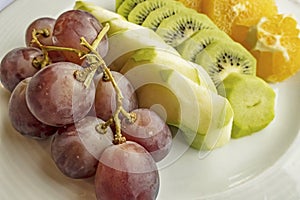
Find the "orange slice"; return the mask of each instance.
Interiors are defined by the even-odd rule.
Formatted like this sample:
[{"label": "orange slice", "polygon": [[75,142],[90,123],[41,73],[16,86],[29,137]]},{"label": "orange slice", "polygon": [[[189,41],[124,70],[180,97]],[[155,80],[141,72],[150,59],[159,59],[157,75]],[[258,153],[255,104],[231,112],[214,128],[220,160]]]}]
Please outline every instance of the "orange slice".
[{"label": "orange slice", "polygon": [[257,59],[257,75],[269,82],[277,82],[282,81],[295,74],[300,68],[300,31],[297,27],[297,22],[292,16],[288,15],[279,14],[272,17],[268,18],[263,17],[258,23],[257,25],[252,27],[249,32],[246,41],[246,46]]},{"label": "orange slice", "polygon": [[191,8],[199,12],[201,12],[201,1],[203,0],[177,0],[183,3],[186,7]]},{"label": "orange slice", "polygon": [[202,12],[208,15],[216,24],[219,28],[223,30],[235,40],[238,42],[243,42],[247,34],[249,28],[257,23],[263,16],[268,17],[277,14],[277,8],[275,0],[202,0]]}]

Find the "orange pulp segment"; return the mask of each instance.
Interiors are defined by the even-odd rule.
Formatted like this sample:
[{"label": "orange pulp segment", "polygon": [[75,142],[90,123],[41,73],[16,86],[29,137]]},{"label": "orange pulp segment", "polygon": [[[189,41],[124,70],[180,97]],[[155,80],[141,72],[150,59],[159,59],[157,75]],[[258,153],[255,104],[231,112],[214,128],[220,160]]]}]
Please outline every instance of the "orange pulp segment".
[{"label": "orange pulp segment", "polygon": [[254,55],[257,60],[257,75],[265,80],[269,82],[278,82],[282,81],[295,74],[300,68],[300,31],[297,27],[297,23],[295,19],[289,15],[279,14],[269,18],[263,17],[257,24],[251,28],[247,36],[246,43],[246,48]]},{"label": "orange pulp segment", "polygon": [[215,23],[219,28],[223,30],[236,41],[241,43],[245,40],[249,27],[255,25],[259,21],[261,17],[267,17],[275,15],[278,12],[275,0],[202,0],[202,12],[208,15]]},{"label": "orange pulp segment", "polygon": [[177,0],[183,3],[186,7],[191,8],[199,12],[201,12],[201,1],[203,0]]}]

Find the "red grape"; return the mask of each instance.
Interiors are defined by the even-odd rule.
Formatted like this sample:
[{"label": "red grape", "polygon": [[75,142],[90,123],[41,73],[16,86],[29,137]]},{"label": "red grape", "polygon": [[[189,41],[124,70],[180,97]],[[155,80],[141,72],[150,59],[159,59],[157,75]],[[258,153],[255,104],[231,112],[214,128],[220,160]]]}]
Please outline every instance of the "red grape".
[{"label": "red grape", "polygon": [[155,162],[149,153],[140,145],[131,141],[118,145],[113,145],[106,148],[100,158],[95,178],[96,195],[98,200],[110,200],[114,199],[121,200],[154,200],[158,194],[159,186],[159,174]]},{"label": "red grape", "polygon": [[34,59],[43,60],[44,57],[42,51],[36,48],[30,47],[20,47],[22,48],[17,48],[12,50],[6,54],[4,58],[2,59],[0,67],[0,78],[1,82],[5,88],[12,92],[13,90],[19,82],[28,77],[32,76],[39,70],[39,66],[34,66],[33,63]]},{"label": "red grape", "polygon": [[[25,41],[27,46],[39,47],[36,43],[32,44],[31,42],[33,38],[32,37],[32,33],[34,29],[38,31],[39,30],[47,29],[49,35],[43,34],[36,35],[40,43],[44,45],[51,46],[53,46],[53,39],[52,41],[53,30],[56,20],[52,18],[48,17],[43,17],[35,20],[30,24],[26,30],[25,39]],[[48,53],[50,58],[52,62],[55,62],[64,61],[65,59],[61,51],[49,51]]]},{"label": "red grape", "polygon": [[134,123],[129,122],[125,117],[122,121],[122,133],[126,138],[127,140],[134,141],[138,143],[143,146],[146,150],[150,152],[156,162],[162,160],[169,152],[171,148],[172,144],[172,135],[170,130],[166,123],[158,116],[155,112],[148,109],[143,109],[142,108],[131,111],[136,114],[136,119]]},{"label": "red grape", "polygon": [[[58,46],[75,48],[84,51],[88,50],[80,44],[80,38],[83,37],[87,40],[87,42],[91,44],[97,37],[99,33],[103,27],[99,21],[95,17],[89,13],[81,10],[70,10],[63,13],[57,18],[53,31],[53,43]],[[104,57],[108,50],[108,40],[106,35],[101,41],[97,48],[97,50],[102,57]],[[72,52],[64,51],[64,55],[68,61],[80,64],[83,62],[79,59],[78,55]]]},{"label": "red grape", "polygon": [[[112,116],[116,109],[116,103],[117,105],[116,97],[116,93],[114,88],[111,82],[103,80],[103,74],[99,74],[100,77],[94,78],[99,81],[98,82],[96,86],[95,105],[95,111],[97,116],[102,119],[106,121],[107,120]],[[134,109],[138,108],[138,103],[136,95],[133,87],[127,78],[120,73],[119,72],[111,71],[112,75],[120,89],[124,98],[122,102],[122,105],[125,110],[129,112]]]},{"label": "red grape", "polygon": [[82,70],[82,67],[70,62],[57,62],[59,63],[54,63],[44,68],[32,77],[27,89],[27,104],[30,110],[36,118],[46,124],[54,126],[61,126],[73,123],[85,117],[91,108],[94,102],[95,90],[94,82],[92,82],[89,87],[85,87],[82,82],[80,82],[74,78],[74,72],[77,70]]},{"label": "red grape", "polygon": [[53,45],[52,38],[53,28],[56,21],[55,19],[47,17],[43,17],[35,20],[30,24],[26,30],[25,39],[26,45],[29,46],[35,45],[33,46],[38,47],[36,44],[31,44],[32,39],[32,33],[34,29],[37,30],[47,29],[48,33],[48,35],[43,34],[39,34],[37,37],[42,44],[47,45]]},{"label": "red grape", "polygon": [[103,152],[105,148],[112,144],[113,134],[110,128],[108,127],[105,134],[101,134],[97,132],[95,128],[99,123],[103,123],[103,121],[95,117],[88,116],[74,124],[65,127],[59,128],[58,133],[54,137],[51,146],[51,154],[54,161],[56,165],[60,170],[64,174],[69,177],[74,178],[85,178],[93,176],[96,172],[98,161],[102,152]]},{"label": "red grape", "polygon": [[10,98],[8,108],[9,106],[9,116],[13,127],[20,133],[25,136],[27,136],[38,139],[43,139],[47,138],[52,135],[57,131],[56,127],[46,125],[36,119],[29,110],[26,103],[26,97],[25,99],[27,85],[31,78],[26,78],[18,84],[12,93],[11,97]]}]

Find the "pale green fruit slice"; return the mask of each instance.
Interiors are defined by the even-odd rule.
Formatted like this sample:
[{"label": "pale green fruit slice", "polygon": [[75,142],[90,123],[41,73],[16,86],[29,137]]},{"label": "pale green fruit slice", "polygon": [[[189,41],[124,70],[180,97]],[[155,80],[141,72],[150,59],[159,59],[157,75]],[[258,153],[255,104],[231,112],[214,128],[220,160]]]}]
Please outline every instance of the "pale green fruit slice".
[{"label": "pale green fruit slice", "polygon": [[223,97],[200,85],[191,80],[177,71],[164,64],[158,64],[149,63],[145,64],[142,64],[121,72],[126,76],[135,88],[139,101],[139,107],[153,108],[161,117],[165,119],[168,124],[175,126],[182,130],[189,145],[197,149],[211,149],[222,146],[229,142],[230,139],[233,115],[229,102]]},{"label": "pale green fruit slice", "polygon": [[[231,137],[232,128],[233,122],[233,118],[234,114],[231,105],[227,99],[215,94],[211,94],[211,98],[210,98],[212,106],[212,112],[210,124],[206,134],[203,137],[200,133],[195,137],[187,131],[186,130],[186,135],[188,142],[194,137],[194,141],[193,139],[191,145],[194,149],[209,150],[224,146],[226,144],[230,141]],[[201,95],[200,93],[197,95]]]},{"label": "pale green fruit slice", "polygon": [[110,37],[121,32],[127,31],[130,30],[136,30],[141,28],[141,27],[135,24],[129,22],[123,19],[116,18],[111,20],[110,20],[106,22],[103,22],[103,27],[107,22],[110,26],[110,28],[107,34]]},{"label": "pale green fruit slice", "polygon": [[218,93],[217,89],[213,81],[210,76],[205,69],[201,66],[193,62],[187,61],[189,64],[191,66],[197,69],[198,71],[198,75],[200,80],[202,80],[202,84],[201,85],[207,88],[213,92]]},{"label": "pale green fruit slice", "polygon": [[95,16],[100,22],[101,23],[109,21],[113,19],[120,19],[124,20],[126,19],[122,16],[114,12],[108,10],[91,2],[81,1],[76,1],[74,7],[74,9],[79,10],[79,9],[82,10],[89,12]]},{"label": "pale green fruit slice", "polygon": [[232,134],[232,138],[237,138],[249,135],[259,131],[266,127],[273,119],[275,115],[274,106],[275,108],[275,93],[271,86],[261,79],[255,76],[251,76],[243,74],[236,73],[232,73],[225,78],[223,82],[226,97],[231,104],[234,112],[234,116]]},{"label": "pale green fruit slice", "polygon": [[125,73],[130,70],[138,66],[145,64],[151,64],[155,65],[156,64],[160,65],[160,64],[168,66],[172,69],[173,69],[179,72],[198,84],[200,84],[200,80],[197,74],[198,72],[196,68],[190,66],[189,63],[178,55],[170,53],[170,52],[159,49],[153,48],[144,48],[134,52],[134,54],[129,58],[124,66],[121,70],[121,73]]},{"label": "pale green fruit slice", "polygon": [[174,54],[171,52],[156,48],[145,48],[136,51],[128,60],[125,64],[123,68],[121,69],[121,73],[124,73],[134,68],[143,64],[153,64],[164,65],[168,66],[172,69],[180,73],[194,82],[207,88],[208,88],[214,92],[217,92],[216,88],[210,77],[206,71],[198,65],[187,61],[177,54]]},{"label": "pale green fruit slice", "polygon": [[104,26],[107,22],[110,26],[110,28],[107,34],[109,37],[116,33],[121,32],[128,30],[133,30],[140,29],[140,26],[137,25],[129,22],[122,16],[116,13],[103,8],[94,4],[90,2],[77,1],[75,4],[74,9],[78,9],[83,10],[89,12],[97,18],[100,23]]},{"label": "pale green fruit slice", "polygon": [[[107,65],[109,65],[118,58],[124,55],[125,55],[125,59],[124,57],[123,60],[127,59],[131,52],[144,48],[153,47],[154,47],[166,50],[164,51],[169,51],[175,54],[179,55],[177,51],[173,48],[165,43],[155,32],[147,28],[146,28],[139,26],[139,29],[123,31],[124,32],[119,32],[109,37],[109,41],[108,41],[110,45],[109,48],[107,55],[104,59]],[[118,71],[121,66],[117,66],[114,70]]]}]

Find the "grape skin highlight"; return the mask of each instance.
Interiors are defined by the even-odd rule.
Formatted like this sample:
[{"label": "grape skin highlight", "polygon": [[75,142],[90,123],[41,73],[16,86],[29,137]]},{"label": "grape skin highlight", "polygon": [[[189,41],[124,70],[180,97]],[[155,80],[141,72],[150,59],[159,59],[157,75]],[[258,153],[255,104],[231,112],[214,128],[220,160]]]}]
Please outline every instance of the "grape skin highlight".
[{"label": "grape skin highlight", "polygon": [[[25,36],[25,40],[26,46],[39,48],[39,46],[35,43],[31,43],[32,39],[32,33],[35,28],[36,31],[40,31],[46,29],[48,30],[49,35],[47,36],[43,34],[38,34],[37,37],[39,41],[42,45],[53,46],[53,39],[52,41],[53,29],[56,21],[54,18],[46,17],[42,17],[35,20],[27,27]],[[61,51],[49,51],[48,54],[51,61],[52,62],[56,62],[65,61],[65,57],[63,55]]]},{"label": "grape skin highlight", "polygon": [[105,149],[100,158],[95,178],[95,184],[97,200],[110,200],[114,199],[123,200],[154,200],[157,196],[159,188],[159,174],[155,162],[149,153],[140,145],[134,142],[129,141],[122,144],[109,146]]},{"label": "grape skin highlight", "polygon": [[[81,10],[71,10],[61,14],[57,19],[53,31],[53,43],[58,46],[75,48],[83,51],[88,52],[88,50],[80,44],[80,38],[84,37],[89,44],[92,44],[97,37],[99,33],[103,27],[95,17],[89,13]],[[108,40],[106,35],[98,45],[97,50],[102,57],[104,57],[108,50]],[[76,53],[64,51],[64,55],[68,61],[76,63],[80,65],[82,61]]]},{"label": "grape skin highlight", "polygon": [[[53,29],[56,21],[54,18],[44,17],[43,18],[39,18],[35,20],[30,24],[26,30],[25,37],[26,46],[32,46],[31,42],[33,38],[32,37],[32,33],[34,29],[37,30],[47,29],[49,33],[49,36],[39,35],[37,37],[42,44],[47,45],[53,45],[52,38]],[[34,47],[38,47],[35,43],[34,46]]]},{"label": "grape skin highlight", "polygon": [[[111,118],[114,113],[116,109],[117,102],[115,89],[110,81],[105,81],[102,79],[103,75],[102,73],[95,78],[96,80],[96,84],[95,107],[95,111],[97,116],[102,119],[106,121]],[[133,87],[127,78],[120,73],[119,72],[111,71],[112,75],[120,89],[122,93],[123,97],[122,105],[124,109],[128,112],[138,107],[138,101]],[[124,116],[120,116],[121,118]]]},{"label": "grape skin highlight", "polygon": [[138,143],[144,147],[152,156],[156,162],[161,160],[166,157],[170,150],[172,145],[172,134],[169,128],[165,122],[153,111],[146,109],[139,108],[131,112],[136,114],[136,119],[134,123],[129,122],[125,117],[122,121],[122,133],[126,138],[127,140],[134,141]]},{"label": "grape skin highlight", "polygon": [[26,98],[25,98],[27,86],[31,78],[26,78],[18,84],[12,93],[9,102],[8,106],[9,108],[9,117],[12,125],[20,134],[36,139],[45,139],[56,133],[57,129],[56,127],[46,125],[36,119],[29,110],[26,103]]},{"label": "grape skin highlight", "polygon": [[43,60],[44,57],[42,51],[36,48],[32,47],[19,47],[21,48],[16,48],[8,52],[2,60],[1,62],[0,69],[0,78],[1,82],[5,88],[12,92],[18,83],[28,77],[29,77],[33,76],[37,71],[38,73],[39,68],[33,65],[32,61],[36,58],[40,58],[38,59]]},{"label": "grape skin highlight", "polygon": [[93,82],[86,88],[82,82],[77,81],[74,77],[74,72],[77,70],[82,70],[82,67],[70,62],[57,62],[59,63],[54,63],[44,68],[32,77],[27,89],[27,104],[30,110],[36,118],[46,124],[59,127],[64,125],[73,123],[80,120],[85,117],[91,108],[94,102],[95,90]]},{"label": "grape skin highlight", "polygon": [[101,134],[96,131],[95,128],[99,123],[103,123],[103,121],[95,117],[88,116],[76,123],[65,127],[59,128],[58,133],[54,137],[52,141],[51,148],[51,152],[52,158],[57,166],[63,174],[71,178],[78,179],[83,178],[87,178],[93,176],[96,172],[97,167],[99,158],[105,148],[112,144],[113,134],[112,130],[108,127],[105,134]]},{"label": "grape skin highlight", "polygon": [[[36,139],[45,139],[53,136],[51,142],[51,157],[56,166],[65,176],[75,179],[82,179],[89,178],[94,176],[96,196],[97,200],[156,200],[160,184],[160,179],[156,162],[164,158],[170,150],[172,137],[167,125],[162,120],[147,109],[138,109],[138,100],[133,87],[127,78],[120,73],[112,71],[113,80],[102,80],[103,71],[110,76],[109,69],[101,62],[108,52],[108,38],[106,34],[102,39],[97,37],[102,35],[103,26],[91,13],[81,10],[70,10],[63,13],[56,19],[48,17],[42,17],[35,20],[27,27],[25,37],[26,47],[14,49],[5,56],[0,65],[0,79],[3,85],[12,93],[9,103],[9,115],[12,125],[20,134]],[[137,120],[127,128],[124,134],[130,141],[126,141],[122,134],[125,124],[130,115],[132,110],[136,111]],[[104,124],[105,130],[99,131],[100,124]],[[97,47],[94,39],[101,39]],[[45,36],[43,31],[48,31],[49,35]],[[88,62],[98,62],[93,66]],[[95,71],[97,77],[93,76]],[[100,69],[95,69],[98,65]],[[115,81],[118,86],[114,86]]]}]

